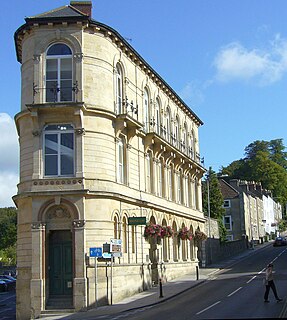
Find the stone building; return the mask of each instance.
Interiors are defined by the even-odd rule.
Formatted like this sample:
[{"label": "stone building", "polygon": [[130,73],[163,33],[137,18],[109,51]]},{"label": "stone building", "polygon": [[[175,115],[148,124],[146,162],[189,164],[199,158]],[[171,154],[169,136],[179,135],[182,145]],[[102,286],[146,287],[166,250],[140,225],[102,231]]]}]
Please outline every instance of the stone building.
[{"label": "stone building", "polygon": [[282,212],[281,205],[272,199],[271,192],[262,188],[261,183],[257,183],[253,181],[248,181],[236,179],[232,179],[228,181],[224,179],[219,179],[221,189],[224,199],[224,206],[225,210],[224,223],[227,230],[227,236],[229,240],[236,240],[241,239],[243,235],[247,236],[250,241],[252,239],[256,242],[262,242],[266,234],[275,233],[276,231],[276,226],[282,217]]},{"label": "stone building", "polygon": [[[17,278],[17,319],[37,317],[48,308],[69,308],[76,311],[99,305],[108,304],[148,288],[161,277],[167,280],[187,272],[195,272],[198,262],[194,241],[181,239],[176,235],[184,229],[192,233],[197,229],[204,230],[205,219],[202,211],[201,198],[201,178],[205,171],[200,161],[198,129],[203,123],[161,77],[131,46],[119,33],[110,27],[91,18],[91,1],[73,1],[68,5],[25,19],[25,23],[15,32],[16,57],[21,64],[21,110],[15,117],[20,147],[20,183],[14,200],[18,208]],[[152,223],[171,228],[174,235],[157,242],[143,239],[145,225],[131,225],[128,220],[132,217],[141,217]],[[89,256],[90,248],[101,247],[112,239],[120,240],[122,253],[113,259],[99,259],[95,275],[94,262]]]}]

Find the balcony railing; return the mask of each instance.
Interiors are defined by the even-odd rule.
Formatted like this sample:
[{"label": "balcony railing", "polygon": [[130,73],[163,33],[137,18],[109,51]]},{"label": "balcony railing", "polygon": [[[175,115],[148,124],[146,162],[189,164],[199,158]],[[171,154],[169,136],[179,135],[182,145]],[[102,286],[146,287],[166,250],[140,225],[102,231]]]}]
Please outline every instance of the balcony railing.
[{"label": "balcony railing", "polygon": [[196,162],[200,164],[204,164],[204,158],[200,158],[200,154],[198,152],[194,152],[193,148],[191,146],[187,146],[183,140],[181,140],[177,139],[175,134],[167,131],[165,126],[157,124],[154,118],[152,118],[150,122],[146,122],[144,126],[144,131],[147,133],[154,133],[158,135],[165,140],[171,145],[176,148],[183,153]]},{"label": "balcony railing", "polygon": [[43,103],[49,102],[47,103],[68,102],[77,102],[78,100],[78,95],[79,91],[78,87],[78,83],[77,80],[71,88],[71,86],[63,87],[64,86],[60,87],[58,85],[54,85],[50,87],[43,87],[43,88],[36,86],[38,85],[33,84],[33,103],[35,103],[36,97],[37,95],[41,94]]},{"label": "balcony railing", "polygon": [[117,114],[120,115],[127,115],[137,120],[138,120],[138,105],[135,105],[132,99],[130,103],[127,96],[122,102],[121,105],[117,105]]}]

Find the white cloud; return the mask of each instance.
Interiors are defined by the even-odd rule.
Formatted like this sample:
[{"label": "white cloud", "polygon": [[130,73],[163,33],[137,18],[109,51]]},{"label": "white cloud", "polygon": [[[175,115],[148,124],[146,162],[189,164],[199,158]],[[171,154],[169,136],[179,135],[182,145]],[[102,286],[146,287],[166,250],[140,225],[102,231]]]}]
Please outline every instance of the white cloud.
[{"label": "white cloud", "polygon": [[192,82],[188,82],[185,86],[179,93],[180,96],[186,103],[194,105],[199,105],[204,101],[204,97],[201,87],[200,89],[200,84],[194,81]]},{"label": "white cloud", "polygon": [[11,206],[15,206],[11,198],[11,197],[16,194],[17,189],[16,186],[18,182],[18,170],[19,156],[18,139],[16,130],[14,122],[12,118],[6,113],[0,113],[0,130],[1,134],[0,139],[0,207]]},{"label": "white cloud", "polygon": [[280,37],[280,35],[276,35],[274,39],[270,43],[268,49],[248,49],[239,43],[237,42],[232,43],[220,49],[214,61],[214,65],[217,70],[216,78],[220,81],[240,80],[249,81],[254,80],[261,85],[267,85],[279,81],[287,70],[287,40]]}]

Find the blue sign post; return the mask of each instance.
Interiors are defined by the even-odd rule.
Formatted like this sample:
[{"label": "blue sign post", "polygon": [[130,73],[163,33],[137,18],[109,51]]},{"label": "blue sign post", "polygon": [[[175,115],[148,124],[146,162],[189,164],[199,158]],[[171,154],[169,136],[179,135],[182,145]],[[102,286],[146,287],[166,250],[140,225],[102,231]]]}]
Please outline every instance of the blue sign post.
[{"label": "blue sign post", "polygon": [[92,247],[94,248],[90,248],[90,257],[96,257],[94,258],[98,257],[102,257],[102,248],[100,247]]},{"label": "blue sign post", "polygon": [[100,247],[92,247],[94,248],[90,248],[90,257],[94,257],[95,259],[95,266],[94,264],[95,270],[95,304],[97,307],[97,295],[98,297],[97,290],[98,285],[97,282],[97,259],[98,257],[102,257],[102,248]]}]

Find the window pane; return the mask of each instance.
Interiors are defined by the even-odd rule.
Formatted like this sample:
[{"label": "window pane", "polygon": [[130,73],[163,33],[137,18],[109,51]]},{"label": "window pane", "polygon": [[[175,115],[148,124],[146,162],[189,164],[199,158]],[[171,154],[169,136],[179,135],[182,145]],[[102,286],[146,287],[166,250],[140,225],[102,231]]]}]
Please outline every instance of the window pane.
[{"label": "window pane", "polygon": [[61,59],[61,76],[60,74],[61,80],[66,79],[72,79],[72,59]]},{"label": "window pane", "polygon": [[61,81],[60,88],[60,101],[72,101],[72,81],[70,80],[63,80],[65,81]]},{"label": "window pane", "polygon": [[73,155],[74,141],[73,137],[73,133],[62,133],[61,136],[61,154],[64,154]]},{"label": "window pane", "polygon": [[57,78],[57,68],[58,70],[57,62],[59,62],[55,59],[47,59],[46,70],[46,79],[49,80],[56,80]]},{"label": "window pane", "polygon": [[45,158],[45,174],[46,176],[53,175],[58,175],[57,164],[58,160],[57,162],[58,156],[56,155],[46,155]]},{"label": "window pane", "polygon": [[47,81],[46,84],[46,102],[54,102],[58,100],[57,98],[58,92],[57,85],[57,81]]},{"label": "window pane", "polygon": [[53,155],[57,154],[58,150],[58,141],[57,134],[46,134],[45,137],[45,155]]},{"label": "window pane", "polygon": [[56,44],[52,46],[48,49],[47,55],[70,55],[72,54],[71,50],[67,45],[63,44]]},{"label": "window pane", "polygon": [[72,157],[69,155],[61,155],[61,175],[73,175],[74,173],[74,164],[73,157]]}]

